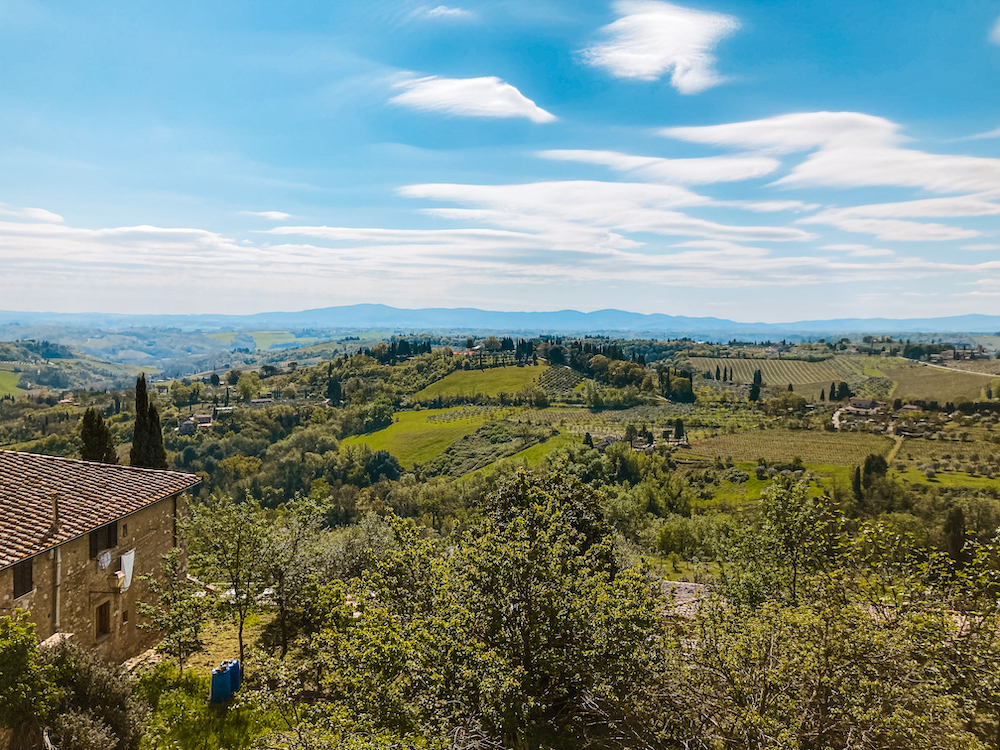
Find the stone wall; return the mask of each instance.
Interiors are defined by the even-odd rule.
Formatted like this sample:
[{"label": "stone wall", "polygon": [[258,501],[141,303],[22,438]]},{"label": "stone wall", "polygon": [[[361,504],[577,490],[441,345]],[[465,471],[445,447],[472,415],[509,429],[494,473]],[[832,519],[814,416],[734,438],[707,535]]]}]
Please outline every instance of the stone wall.
[{"label": "stone wall", "polygon": [[[149,587],[139,580],[141,576],[160,573],[161,557],[177,544],[175,515],[181,500],[172,496],[118,520],[118,543],[110,552],[110,564],[102,571],[97,559],[91,559],[89,535],[84,535],[33,557],[33,591],[17,599],[13,599],[13,566],[0,571],[0,616],[19,608],[29,611],[40,642],[56,633],[71,633],[73,642],[85,648],[92,648],[104,659],[121,662],[138,654],[156,642],[157,633],[139,628],[138,601],[150,601]],[[121,556],[134,548],[135,558],[131,585],[125,593],[118,590],[116,571],[121,570]],[[110,634],[99,636],[97,630],[98,607],[106,603],[110,604]]]}]

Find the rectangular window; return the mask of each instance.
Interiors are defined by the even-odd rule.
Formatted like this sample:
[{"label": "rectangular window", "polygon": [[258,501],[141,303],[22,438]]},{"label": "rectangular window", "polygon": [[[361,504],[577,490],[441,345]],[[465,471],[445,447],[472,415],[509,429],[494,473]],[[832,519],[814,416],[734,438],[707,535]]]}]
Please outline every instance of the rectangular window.
[{"label": "rectangular window", "polygon": [[16,564],[13,571],[13,593],[15,599],[29,593],[34,589],[33,580],[33,557]]},{"label": "rectangular window", "polygon": [[117,521],[98,528],[90,532],[89,536],[90,558],[96,559],[100,551],[107,549],[111,549],[117,546],[118,538],[118,533]]},{"label": "rectangular window", "polygon": [[128,534],[128,525],[127,523],[123,523],[122,528],[122,536],[127,538]]},{"label": "rectangular window", "polygon": [[103,604],[97,607],[96,630],[96,634],[98,638],[109,635],[111,631],[111,622],[110,601]]},{"label": "rectangular window", "polygon": [[122,614],[122,620],[123,624],[127,624],[129,620],[129,614],[128,610],[124,610]]}]

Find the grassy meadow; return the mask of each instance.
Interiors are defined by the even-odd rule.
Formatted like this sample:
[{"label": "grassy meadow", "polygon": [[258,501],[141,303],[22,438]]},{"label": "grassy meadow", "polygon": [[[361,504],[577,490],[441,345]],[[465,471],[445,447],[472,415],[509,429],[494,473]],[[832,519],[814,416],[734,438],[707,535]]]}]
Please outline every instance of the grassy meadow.
[{"label": "grassy meadow", "polygon": [[516,393],[526,386],[535,383],[548,367],[544,365],[530,366],[520,367],[491,368],[484,370],[457,370],[413,395],[413,399],[419,401],[429,400],[439,397],[449,397],[478,395],[493,397],[502,392],[512,394]]},{"label": "grassy meadow", "polygon": [[366,444],[375,450],[387,450],[395,456],[403,467],[408,469],[438,456],[457,440],[471,434],[488,421],[498,418],[509,410],[456,407],[448,409],[426,409],[418,411],[398,412],[392,425],[373,433],[349,437],[342,442],[343,446]]},{"label": "grassy meadow", "polygon": [[0,396],[9,395],[17,395],[24,392],[22,389],[18,388],[18,383],[20,374],[4,370],[0,370]]},{"label": "grassy meadow", "polygon": [[864,433],[844,432],[823,432],[812,430],[764,429],[717,436],[692,442],[690,451],[680,452],[680,456],[731,459],[736,462],[753,461],[762,458],[770,462],[788,462],[798,456],[806,463],[839,466],[854,466],[864,462],[865,457],[870,454],[886,455],[893,446],[893,440],[886,437]]}]

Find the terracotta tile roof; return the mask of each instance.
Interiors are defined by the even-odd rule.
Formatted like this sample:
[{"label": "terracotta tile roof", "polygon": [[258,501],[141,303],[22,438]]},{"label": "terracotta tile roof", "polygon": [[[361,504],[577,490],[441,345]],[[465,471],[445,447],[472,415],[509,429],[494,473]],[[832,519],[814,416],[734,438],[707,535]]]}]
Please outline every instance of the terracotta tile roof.
[{"label": "terracotta tile roof", "polygon": [[[201,482],[197,476],[184,473],[114,465],[26,453],[0,450],[0,570],[27,557],[70,540],[158,501],[194,487]],[[60,525],[52,530],[52,494],[58,493]]]}]

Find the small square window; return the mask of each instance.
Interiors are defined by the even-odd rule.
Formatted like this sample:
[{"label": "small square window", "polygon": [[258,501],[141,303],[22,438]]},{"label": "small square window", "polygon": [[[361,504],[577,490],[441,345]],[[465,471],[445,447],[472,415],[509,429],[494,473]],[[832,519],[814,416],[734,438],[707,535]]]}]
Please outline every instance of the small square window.
[{"label": "small square window", "polygon": [[128,525],[127,523],[123,523],[122,528],[122,535],[123,537],[127,537],[128,533]]},{"label": "small square window", "polygon": [[16,564],[13,571],[13,593],[15,599],[29,593],[34,589],[33,580],[33,557]]},{"label": "small square window", "polygon": [[98,638],[109,635],[111,631],[111,622],[110,601],[102,604],[97,608],[96,627],[96,634]]},{"label": "small square window", "polygon": [[123,624],[127,624],[129,620],[129,614],[128,610],[124,610],[122,614],[122,620]]}]

